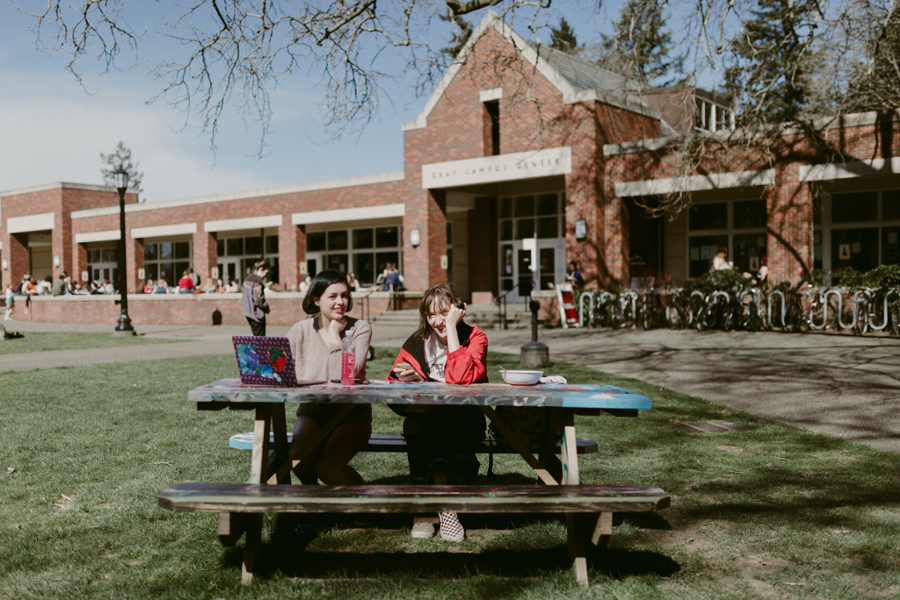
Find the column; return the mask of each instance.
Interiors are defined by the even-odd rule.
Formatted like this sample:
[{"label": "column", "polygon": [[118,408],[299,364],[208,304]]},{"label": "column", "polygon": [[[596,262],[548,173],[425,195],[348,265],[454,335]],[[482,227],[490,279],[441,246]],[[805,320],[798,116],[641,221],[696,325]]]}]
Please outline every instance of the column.
[{"label": "column", "polygon": [[301,278],[300,275],[301,265],[305,265],[306,237],[304,227],[292,224],[290,215],[286,215],[278,231],[279,247],[279,260],[280,282],[285,290],[297,290]]},{"label": "column", "polygon": [[195,273],[199,276],[201,281],[200,285],[206,285],[212,274],[212,269],[217,266],[218,255],[217,252],[217,239],[215,234],[204,231],[203,232],[199,226],[197,231],[193,234],[192,244],[193,268]]},{"label": "column", "polygon": [[796,165],[777,164],[776,169],[776,184],[766,189],[767,207],[767,248],[770,280],[774,283],[785,281],[796,283],[813,268],[813,237],[814,233],[812,196],[809,184],[799,181]]}]

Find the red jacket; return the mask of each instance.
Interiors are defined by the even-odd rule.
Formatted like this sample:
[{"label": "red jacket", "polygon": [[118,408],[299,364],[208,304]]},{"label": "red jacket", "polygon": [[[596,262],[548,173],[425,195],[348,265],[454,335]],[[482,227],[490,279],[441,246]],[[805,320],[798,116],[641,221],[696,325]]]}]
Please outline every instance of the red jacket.
[{"label": "red jacket", "polygon": [[[460,322],[457,326],[461,347],[455,351],[448,353],[445,373],[446,383],[466,385],[464,384],[484,383],[488,382],[486,359],[488,344],[487,336],[476,326],[471,326]],[[395,361],[394,366],[403,362],[409,363],[424,380],[429,381],[429,370],[425,356],[424,345],[424,340],[417,331],[407,339]],[[393,374],[393,366],[386,379],[397,381]]]}]

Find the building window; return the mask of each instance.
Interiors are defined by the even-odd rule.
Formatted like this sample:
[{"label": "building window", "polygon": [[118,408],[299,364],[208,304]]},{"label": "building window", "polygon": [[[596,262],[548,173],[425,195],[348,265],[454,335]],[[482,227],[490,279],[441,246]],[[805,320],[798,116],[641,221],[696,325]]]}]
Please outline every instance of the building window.
[{"label": "building window", "polygon": [[848,267],[864,272],[885,264],[900,264],[900,194],[900,190],[867,190],[842,193],[824,194],[815,200],[814,267],[833,270]]},{"label": "building window", "polygon": [[485,155],[495,156],[501,154],[500,145],[500,108],[499,101],[492,101],[484,102],[484,151]]},{"label": "building window", "polygon": [[236,280],[240,283],[253,269],[253,264],[263,255],[269,266],[269,273],[266,280],[276,284],[280,283],[278,252],[278,234],[273,234],[251,236],[221,238],[217,240],[218,265],[220,276],[226,284]]},{"label": "building window", "polygon": [[390,226],[306,232],[307,271],[311,276],[322,269],[333,269],[343,273],[352,272],[362,285],[374,285],[379,274],[383,272],[389,262],[400,270],[401,249],[400,226]]},{"label": "building window", "polygon": [[155,280],[164,279],[169,286],[177,286],[184,272],[192,267],[192,241],[144,241],[144,262],[145,278]]},{"label": "building window", "polygon": [[688,213],[688,229],[689,277],[697,277],[710,270],[713,259],[721,247],[728,249],[729,260],[734,263],[735,268],[743,272],[755,273],[759,269],[762,257],[767,256],[767,213],[765,200],[757,199],[749,199],[696,204],[691,207]]},{"label": "building window", "polygon": [[453,262],[452,239],[452,222],[448,220],[446,224],[446,253],[447,267],[446,271],[448,284],[453,285]]}]

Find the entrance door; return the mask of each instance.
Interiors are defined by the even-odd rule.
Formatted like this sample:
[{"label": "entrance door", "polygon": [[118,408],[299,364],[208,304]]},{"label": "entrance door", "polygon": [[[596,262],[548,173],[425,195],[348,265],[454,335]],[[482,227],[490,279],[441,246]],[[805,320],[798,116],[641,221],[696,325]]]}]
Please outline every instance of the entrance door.
[{"label": "entrance door", "polygon": [[313,277],[321,270],[325,269],[322,256],[320,253],[315,253],[307,252],[306,257],[306,274]]},{"label": "entrance door", "polygon": [[565,239],[529,239],[512,241],[501,245],[500,254],[500,294],[515,288],[508,296],[508,301],[523,301],[534,290],[550,290],[557,284],[565,282]]},{"label": "entrance door", "polygon": [[229,285],[232,281],[236,281],[240,284],[242,280],[239,259],[221,259],[218,264],[219,273],[224,285]]}]

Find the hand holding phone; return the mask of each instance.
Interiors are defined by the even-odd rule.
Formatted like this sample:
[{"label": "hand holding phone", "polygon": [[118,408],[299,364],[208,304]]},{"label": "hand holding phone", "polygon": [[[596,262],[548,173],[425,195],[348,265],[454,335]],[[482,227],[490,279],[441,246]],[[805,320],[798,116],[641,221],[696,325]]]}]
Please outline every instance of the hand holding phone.
[{"label": "hand holding phone", "polygon": [[421,377],[409,363],[405,362],[400,362],[393,369],[394,376],[401,381],[406,382],[413,382],[422,381]]}]

